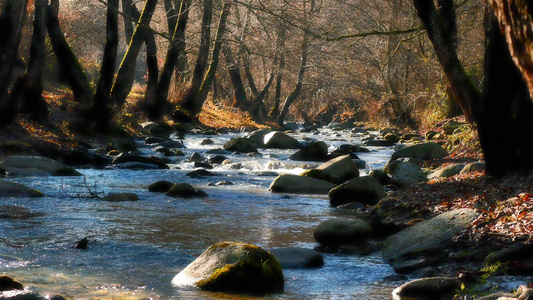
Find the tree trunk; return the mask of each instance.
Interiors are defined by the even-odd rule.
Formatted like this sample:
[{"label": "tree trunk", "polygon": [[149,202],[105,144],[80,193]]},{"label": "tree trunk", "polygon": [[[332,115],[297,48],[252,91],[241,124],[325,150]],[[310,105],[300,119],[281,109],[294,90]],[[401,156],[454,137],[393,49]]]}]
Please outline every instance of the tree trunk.
[{"label": "tree trunk", "polygon": [[285,57],[283,51],[283,47],[285,42],[286,36],[286,30],[283,26],[279,25],[278,30],[277,54],[276,55],[278,62],[276,79],[275,94],[274,102],[270,110],[268,115],[269,119],[273,120],[277,118],[279,114],[279,108],[281,100],[282,78],[282,72],[285,65]]},{"label": "tree trunk", "polygon": [[132,37],[127,51],[124,56],[119,68],[114,84],[111,91],[111,99],[114,106],[114,113],[117,113],[122,107],[134,83],[136,60],[140,51],[142,44],[145,40],[146,32],[150,29],[149,25],[158,0],[146,0],[139,24],[137,25]]},{"label": "tree trunk", "polygon": [[[143,36],[145,37],[144,41],[146,52],[146,63],[148,71],[146,84],[145,95],[145,99],[149,99],[151,102],[156,96],[156,91],[158,82],[159,70],[157,55],[157,46],[155,38],[153,32],[147,28],[146,29]],[[141,14],[138,10],[136,6],[130,0],[130,6],[129,11],[132,18],[136,20],[140,20]]]},{"label": "tree trunk", "polygon": [[47,104],[42,97],[43,87],[43,74],[46,55],[45,38],[46,32],[45,19],[46,7],[49,1],[45,0],[37,0],[33,3],[35,4],[34,15],[33,30],[28,67],[22,82],[23,89],[21,95],[21,103],[20,110],[33,120],[42,123],[47,121],[49,112]]},{"label": "tree trunk", "polygon": [[93,90],[90,83],[85,74],[82,67],[65,38],[61,30],[58,16],[59,4],[59,0],[51,0],[51,1],[47,8],[46,23],[49,37],[58,62],[59,63],[60,71],[72,90],[75,100],[80,103],[81,109],[86,109],[90,107],[93,96]]},{"label": "tree trunk", "polygon": [[213,0],[203,0],[204,5],[201,34],[201,39],[196,62],[193,72],[193,77],[190,86],[181,102],[181,110],[187,115],[193,119],[195,116],[194,112],[196,106],[195,104],[208,64],[211,29],[211,24],[213,9]]},{"label": "tree trunk", "polygon": [[132,0],[122,0],[122,10],[124,15],[123,16],[124,29],[125,37],[126,44],[129,45],[131,38],[133,34],[133,29],[132,20],[129,18],[132,18],[131,8],[133,4],[132,5]]},{"label": "tree trunk", "polygon": [[228,71],[233,88],[233,101],[232,106],[236,108],[240,108],[246,110],[249,105],[244,86],[243,82],[237,62],[234,60],[230,45],[227,42],[222,49],[226,62],[228,66]]},{"label": "tree trunk", "polygon": [[169,91],[172,75],[180,56],[184,55],[185,49],[181,47],[185,45],[180,40],[184,35],[188,19],[190,4],[190,0],[182,0],[179,15],[175,28],[170,31],[174,33],[167,52],[167,56],[165,62],[160,78],[155,90],[155,94],[153,99],[147,98],[146,101],[148,116],[151,121],[159,121],[167,111],[170,105],[167,99]]},{"label": "tree trunk", "polygon": [[13,0],[7,0],[1,13],[0,18],[0,104],[0,124],[8,124],[14,119],[16,112],[16,104],[8,100],[8,91],[12,81],[12,75],[14,63],[17,57],[21,33],[21,28],[27,1]]},{"label": "tree trunk", "polygon": [[261,92],[254,98],[250,112],[251,115],[254,120],[261,120],[261,114],[266,117],[267,117],[267,113],[266,108],[264,104],[264,99],[266,96],[274,80],[275,74],[274,70],[270,75],[268,80]]},{"label": "tree trunk", "polygon": [[528,87],[519,70],[512,60],[507,43],[498,26],[497,19],[493,16],[492,9],[488,8],[486,14],[486,43],[485,66],[485,77],[483,95],[483,105],[479,115],[478,126],[479,136],[485,159],[487,175],[501,176],[507,173],[526,173],[533,168],[533,156],[531,156],[531,146],[528,137],[533,136],[533,104],[529,96]]},{"label": "tree trunk", "polygon": [[462,66],[457,56],[455,49],[451,40],[447,33],[434,5],[433,1],[421,0],[414,0],[413,2],[419,16],[435,49],[439,61],[450,84],[455,97],[460,104],[468,120],[472,122],[476,120],[476,113],[479,109],[480,105],[481,93],[472,81]]},{"label": "tree trunk", "polygon": [[298,77],[295,89],[287,96],[284,103],[280,113],[277,119],[277,123],[282,126],[283,124],[289,109],[293,102],[297,99],[302,89],[304,76],[307,62],[308,54],[309,40],[308,33],[305,31],[304,35],[302,47],[302,53],[301,60]]},{"label": "tree trunk", "polygon": [[107,6],[106,39],[99,79],[96,86],[96,90],[92,108],[86,114],[87,122],[92,123],[93,127],[100,131],[107,131],[109,127],[109,122],[112,118],[113,115],[110,100],[110,92],[112,87],[115,71],[115,66],[117,55],[119,39],[118,30],[118,12],[119,4],[118,0],[108,0]]},{"label": "tree trunk", "polygon": [[528,85],[531,98],[533,98],[533,9],[533,4],[531,1],[519,0],[489,0],[495,11],[501,28],[505,35],[513,60],[520,70]]}]

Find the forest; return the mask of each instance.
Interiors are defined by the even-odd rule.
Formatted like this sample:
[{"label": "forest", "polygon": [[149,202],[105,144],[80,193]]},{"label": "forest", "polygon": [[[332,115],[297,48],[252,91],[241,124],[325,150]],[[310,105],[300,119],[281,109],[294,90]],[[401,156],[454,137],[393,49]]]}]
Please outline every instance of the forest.
[{"label": "forest", "polygon": [[[363,256],[379,250],[396,277],[386,280],[386,293],[397,299],[476,299],[498,293],[510,299],[527,299],[532,282],[520,277],[532,275],[533,259],[530,253],[533,230],[533,159],[530,140],[533,132],[533,4],[519,0],[67,0],[0,0],[0,224],[42,217],[42,208],[10,201],[19,197],[56,197],[59,193],[82,199],[106,199],[123,182],[139,180],[129,173],[117,173],[116,182],[98,185],[95,170],[145,170],[147,179],[170,178],[180,182],[163,188],[169,197],[200,198],[220,192],[219,199],[240,199],[209,187],[233,185],[234,170],[275,172],[276,179],[257,183],[267,194],[286,193],[300,202],[306,194],[325,195],[330,205],[322,214],[351,220],[349,225],[309,218],[317,252]],[[7,266],[13,248],[0,242],[0,299],[12,299],[1,293],[19,285],[11,276],[27,281],[32,277]],[[209,284],[205,278],[194,285],[201,290],[243,292],[228,282],[241,281],[246,293],[278,293],[284,286],[259,286],[242,278]],[[401,248],[414,240],[411,231],[425,232],[430,226],[454,228],[433,245],[410,251]],[[65,192],[65,182],[45,181],[42,176],[78,176],[85,169],[83,184]],[[76,231],[83,246],[105,247],[104,237]],[[249,244],[230,245],[269,262],[271,254]],[[195,260],[171,281],[176,287],[193,277]],[[218,236],[208,238],[212,245],[198,259],[227,247]],[[349,237],[337,232],[321,233],[325,227],[356,227]],[[512,292],[496,277],[511,274],[517,283]],[[220,163],[206,150],[222,144]],[[247,198],[254,194],[246,189],[255,182],[252,175],[241,184]],[[63,167],[43,168],[44,160],[52,159]],[[218,183],[197,180],[226,174]],[[111,202],[134,201],[128,192]],[[163,299],[184,297],[162,289]],[[292,290],[285,298],[312,297]],[[58,286],[44,284],[44,291],[64,291]],[[258,242],[267,249],[288,245]],[[268,276],[278,274],[277,266],[268,266]],[[63,292],[76,299],[80,289]],[[373,299],[385,299],[381,293],[372,294]],[[167,238],[156,239],[163,249]],[[357,174],[346,175],[352,164]],[[440,221],[443,215],[458,222]],[[40,187],[34,191],[18,184]],[[242,189],[236,178],[234,191]],[[59,250],[67,246],[54,240]],[[150,286],[157,294],[161,286]],[[292,165],[293,160],[309,163]]]}]

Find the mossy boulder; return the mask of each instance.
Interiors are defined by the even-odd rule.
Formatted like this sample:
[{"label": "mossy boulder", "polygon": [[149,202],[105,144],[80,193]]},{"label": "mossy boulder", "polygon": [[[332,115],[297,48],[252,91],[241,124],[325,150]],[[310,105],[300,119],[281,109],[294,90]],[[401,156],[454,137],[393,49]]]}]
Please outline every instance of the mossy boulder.
[{"label": "mossy boulder", "polygon": [[450,120],[442,126],[443,131],[448,135],[449,135],[453,134],[455,130],[464,126],[468,126],[468,123],[455,121],[456,120]]},{"label": "mossy boulder", "polygon": [[233,138],[227,142],[223,146],[225,150],[238,152],[243,153],[247,153],[256,152],[257,150],[257,146],[255,140],[250,138],[243,137],[239,137],[237,138]]},{"label": "mossy boulder", "polygon": [[193,286],[204,290],[243,293],[262,294],[283,292],[284,286],[284,279],[281,265],[277,259],[269,252],[259,247],[249,244],[234,242],[221,242],[213,245],[206,250],[195,260],[173,278],[172,285],[180,287]]},{"label": "mossy boulder", "polygon": [[421,143],[407,146],[396,151],[391,155],[391,161],[402,157],[416,158],[424,160],[428,160],[430,159],[443,157],[448,155],[448,152],[438,143],[429,142],[427,143]]},{"label": "mossy boulder", "polygon": [[289,149],[300,149],[301,147],[300,143],[296,139],[282,132],[277,131],[268,133],[264,137],[264,143],[266,148]]},{"label": "mossy boulder", "polygon": [[322,245],[330,246],[341,245],[348,245],[364,241],[372,235],[372,228],[366,221],[359,219],[336,218],[327,220],[319,224],[314,231],[315,240]]},{"label": "mossy boulder", "polygon": [[309,194],[327,194],[331,189],[335,187],[333,183],[326,181],[305,176],[300,176],[288,174],[284,174],[277,177],[271,184],[269,188],[271,192],[280,193],[286,193]]},{"label": "mossy boulder", "polygon": [[385,196],[384,188],[376,179],[370,176],[364,176],[351,179],[340,185],[330,190],[328,194],[330,201],[330,205],[334,207],[352,202],[357,202],[374,205]]},{"label": "mossy boulder", "polygon": [[0,197],[42,197],[45,195],[38,190],[32,189],[24,185],[13,182],[8,181],[0,180]]},{"label": "mossy boulder", "polygon": [[339,180],[335,183],[339,184],[345,181],[359,176],[359,170],[356,164],[349,155],[345,155],[330,160],[320,165],[316,169],[320,170],[329,175],[333,178],[339,178]]}]

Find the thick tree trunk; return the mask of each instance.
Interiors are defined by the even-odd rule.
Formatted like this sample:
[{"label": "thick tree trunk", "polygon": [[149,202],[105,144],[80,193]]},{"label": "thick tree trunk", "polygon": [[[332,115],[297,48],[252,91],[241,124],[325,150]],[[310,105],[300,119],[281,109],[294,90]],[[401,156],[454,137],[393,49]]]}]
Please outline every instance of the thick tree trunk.
[{"label": "thick tree trunk", "polygon": [[278,125],[283,125],[287,114],[292,103],[296,100],[300,93],[302,89],[304,76],[307,62],[308,54],[309,40],[308,33],[305,31],[304,35],[302,47],[302,53],[299,71],[297,82],[295,88],[286,98],[277,120]]},{"label": "thick tree trunk", "polygon": [[190,4],[190,0],[182,0],[179,15],[176,25],[176,28],[172,29],[173,35],[170,43],[165,62],[159,81],[156,87],[153,99],[149,98],[145,99],[149,119],[153,121],[160,121],[171,105],[167,100],[172,76],[180,56],[184,54],[185,50],[184,45],[180,40],[184,35],[188,19]]},{"label": "thick tree trunk", "polygon": [[450,84],[455,97],[460,104],[466,116],[469,121],[475,121],[477,111],[479,111],[481,93],[472,81],[462,66],[458,58],[452,42],[438,14],[433,1],[421,0],[414,0],[413,2],[418,14],[435,49],[439,61]]},{"label": "thick tree trunk", "polygon": [[85,74],[82,67],[65,38],[61,30],[58,16],[59,4],[59,0],[51,0],[47,8],[47,19],[46,23],[49,37],[59,65],[61,73],[71,88],[74,95],[75,100],[80,103],[81,109],[86,109],[90,107],[93,96],[93,90],[90,83]]},{"label": "thick tree trunk", "polygon": [[204,4],[203,13],[201,35],[201,39],[196,62],[193,72],[193,76],[189,87],[184,97],[181,102],[181,110],[192,118],[196,116],[194,112],[196,106],[195,104],[208,64],[208,63],[211,29],[211,23],[213,11],[213,0],[204,0],[203,3]]},{"label": "thick tree trunk", "polygon": [[132,37],[127,51],[124,56],[119,68],[114,84],[111,91],[111,100],[114,105],[114,113],[117,113],[122,107],[134,83],[136,62],[142,44],[145,40],[146,32],[150,29],[149,25],[158,0],[146,0],[139,24],[137,25]]},{"label": "thick tree trunk", "polygon": [[244,86],[239,67],[237,63],[234,59],[229,43],[225,43],[222,50],[228,67],[228,71],[233,88],[233,101],[232,106],[236,108],[240,108],[246,110],[249,106],[248,100],[246,94]]},{"label": "thick tree trunk", "polygon": [[0,17],[0,103],[0,123],[5,124],[9,123],[14,119],[16,112],[16,103],[9,101],[8,92],[12,82],[12,75],[14,63],[16,60],[20,41],[22,21],[26,6],[27,1],[13,0],[7,0],[4,4]]},{"label": "thick tree trunk", "polygon": [[487,173],[494,176],[500,176],[509,173],[521,172],[526,173],[533,168],[533,159],[529,137],[533,136],[533,107],[526,83],[523,79],[519,70],[513,62],[505,38],[501,33],[496,20],[489,7],[486,18],[486,42],[485,73],[483,105],[479,115],[478,124],[479,136],[485,159]]},{"label": "thick tree trunk", "polygon": [[33,30],[28,67],[22,82],[23,89],[21,95],[21,101],[20,110],[24,113],[31,119],[38,122],[47,122],[49,113],[48,106],[42,97],[43,87],[43,74],[46,55],[45,38],[46,31],[45,20],[46,7],[49,2],[46,0],[35,0],[34,4],[35,6],[34,13]]},{"label": "thick tree trunk", "polygon": [[286,30],[283,26],[279,26],[278,31],[277,54],[276,52],[277,60],[277,71],[276,78],[275,93],[274,102],[269,112],[268,117],[269,119],[273,120],[277,118],[279,114],[279,108],[281,100],[282,78],[282,72],[285,65],[285,57],[283,51],[283,47],[285,43],[286,35]]},{"label": "thick tree trunk", "polygon": [[131,38],[133,34],[133,27],[131,18],[132,18],[131,8],[133,4],[132,5],[132,0],[122,0],[123,22],[124,26],[125,40],[127,45],[129,45]]},{"label": "thick tree trunk", "polygon": [[273,71],[270,75],[268,80],[267,82],[261,91],[254,99],[252,105],[250,109],[250,114],[254,120],[261,120],[261,115],[262,115],[267,118],[267,113],[266,108],[264,102],[264,100],[274,80],[275,76],[275,72]]},{"label": "thick tree trunk", "polygon": [[519,0],[489,0],[496,13],[497,18],[507,41],[513,60],[522,73],[528,85],[531,98],[533,98],[533,9],[533,4],[531,1]]},{"label": "thick tree trunk", "polygon": [[110,100],[110,92],[112,87],[115,71],[115,65],[117,57],[119,39],[118,30],[118,16],[119,0],[108,0],[106,30],[106,39],[99,79],[96,86],[96,90],[92,108],[87,112],[86,119],[95,128],[100,131],[107,131],[113,115]]}]

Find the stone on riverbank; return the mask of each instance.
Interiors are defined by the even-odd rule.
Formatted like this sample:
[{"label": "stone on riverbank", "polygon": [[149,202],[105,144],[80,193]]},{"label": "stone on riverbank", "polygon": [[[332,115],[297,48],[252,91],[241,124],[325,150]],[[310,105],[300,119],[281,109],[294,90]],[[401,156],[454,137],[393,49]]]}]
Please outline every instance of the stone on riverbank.
[{"label": "stone on riverbank", "polygon": [[345,182],[345,181],[359,176],[359,170],[357,166],[351,158],[347,154],[330,160],[322,164],[315,169],[320,170],[327,174],[333,178],[339,178],[339,182],[334,182],[338,184]]},{"label": "stone on riverbank", "polygon": [[328,147],[326,143],[321,141],[313,142],[306,145],[301,149],[295,153],[290,156],[289,159],[299,161],[325,161],[328,154]]},{"label": "stone on riverbank", "polygon": [[420,167],[410,162],[405,162],[399,164],[394,171],[390,180],[390,183],[402,187],[421,182],[425,182],[428,180],[426,175]]},{"label": "stone on riverbank", "polygon": [[407,146],[394,152],[391,157],[391,161],[403,157],[416,158],[424,160],[428,160],[430,159],[443,157],[448,155],[448,152],[442,148],[441,144],[431,142],[423,143]]},{"label": "stone on riverbank", "polygon": [[445,166],[439,168],[429,175],[428,174],[428,179],[446,178],[459,174],[465,166],[464,164],[453,164]]},{"label": "stone on riverbank", "polygon": [[485,170],[485,163],[483,162],[476,162],[468,164],[461,170],[460,174],[465,174],[470,172],[481,171]]},{"label": "stone on riverbank", "polygon": [[359,219],[336,218],[334,219],[330,219],[320,223],[314,231],[315,240],[322,245],[328,246],[343,245],[348,245],[363,241],[372,235],[372,228],[366,221]]},{"label": "stone on riverbank", "polygon": [[238,138],[233,138],[224,144],[223,148],[229,151],[233,151],[243,153],[257,152],[257,146],[255,140],[250,138],[242,137],[236,137]]},{"label": "stone on riverbank", "polygon": [[60,162],[50,158],[38,156],[33,156],[15,155],[13,156],[6,156],[0,160],[0,168],[8,170],[12,168],[19,169],[19,173],[21,169],[37,169],[46,172],[51,175],[56,176],[81,176],[81,174],[75,170],[71,168]]},{"label": "stone on riverbank", "polygon": [[269,252],[259,247],[249,244],[234,242],[223,242],[211,246],[183,270],[173,278],[172,284],[179,287],[188,286],[193,286],[201,289],[215,291],[241,292],[258,294],[282,292],[284,288],[284,279],[281,265],[277,259]]},{"label": "stone on riverbank", "polygon": [[24,185],[8,181],[0,180],[0,197],[42,197],[45,195],[38,190],[32,189]]},{"label": "stone on riverbank", "polygon": [[282,132],[276,131],[268,133],[264,137],[264,143],[266,148],[287,149],[300,149],[301,147],[300,143],[295,139]]},{"label": "stone on riverbank", "polygon": [[402,285],[394,290],[393,293],[393,297],[402,297],[400,299],[427,300],[432,299],[449,299],[444,297],[450,297],[454,295],[455,291],[461,288],[461,283],[457,278],[449,277],[434,277],[430,278],[423,278],[411,281]]},{"label": "stone on riverbank", "polygon": [[329,193],[330,205],[334,207],[352,202],[357,202],[374,205],[375,204],[386,195],[383,186],[374,178],[370,176],[364,176],[351,179],[340,185],[330,190]]},{"label": "stone on riverbank", "polygon": [[279,261],[281,265],[284,269],[291,268],[316,268],[324,266],[324,260],[322,255],[318,252],[312,249],[300,248],[293,248],[289,247],[287,248],[281,248],[271,249],[270,251]]},{"label": "stone on riverbank", "polygon": [[109,193],[109,194],[102,198],[102,200],[107,201],[113,202],[130,201],[135,201],[139,200],[139,197],[134,193]]},{"label": "stone on riverbank", "polygon": [[450,240],[457,234],[465,230],[479,215],[474,209],[463,208],[451,211],[441,214],[433,218],[418,223],[395,234],[387,238],[383,245],[383,257],[388,260],[396,260],[405,255],[419,253],[429,250],[438,248],[441,244]]},{"label": "stone on riverbank", "polygon": [[277,177],[272,183],[269,188],[270,191],[276,193],[287,193],[310,194],[327,194],[336,185],[330,182],[309,177],[305,176],[301,176],[288,174],[284,174]]}]

